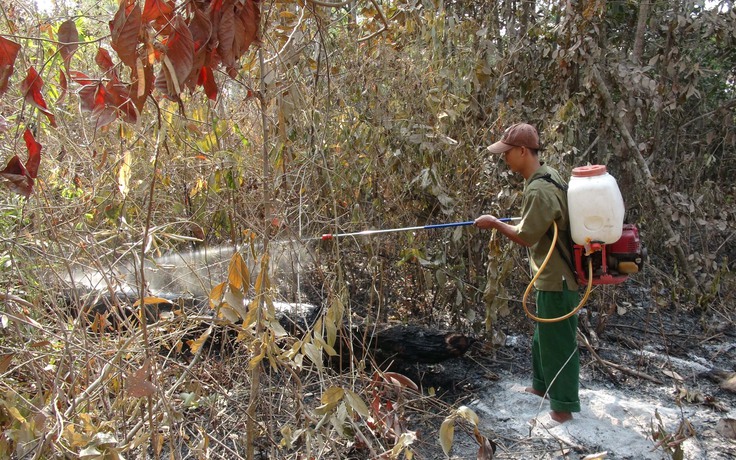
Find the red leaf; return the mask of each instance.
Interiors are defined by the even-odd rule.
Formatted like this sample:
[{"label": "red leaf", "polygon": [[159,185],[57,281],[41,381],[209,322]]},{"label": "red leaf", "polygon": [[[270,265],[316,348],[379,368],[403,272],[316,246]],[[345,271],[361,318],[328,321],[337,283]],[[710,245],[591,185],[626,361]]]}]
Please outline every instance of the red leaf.
[{"label": "red leaf", "polygon": [[98,81],[79,79],[80,80],[74,79],[82,85],[78,91],[81,107],[85,111],[90,112],[105,106],[106,92],[105,88],[102,83]]},{"label": "red leaf", "polygon": [[222,13],[223,3],[224,0],[212,0],[209,6],[209,11],[210,19],[212,26],[212,30],[219,30],[219,24]]},{"label": "red leaf", "polygon": [[57,100],[57,104],[62,102],[64,100],[67,93],[68,88],[68,84],[66,76],[63,70],[59,70],[59,82],[61,90],[61,94]]},{"label": "red leaf", "polygon": [[195,8],[189,27],[194,45],[194,53],[192,70],[184,85],[193,91],[197,85],[201,85],[202,75],[202,67],[207,66],[209,67],[209,63],[212,52],[212,46],[209,45],[212,34],[212,27],[210,22],[206,15],[200,10]]},{"label": "red leaf", "polygon": [[58,33],[58,39],[61,45],[59,51],[63,59],[65,67],[68,72],[71,59],[78,48],[79,36],[76,26],[73,20],[69,19],[60,25]]},{"label": "red leaf", "polygon": [[10,190],[23,196],[28,197],[32,192],[34,180],[26,174],[26,170],[16,154],[8,163],[4,170],[0,171],[0,176],[8,180],[6,183]]},{"label": "red leaf", "polygon": [[132,69],[136,69],[137,48],[139,41],[139,36],[142,23],[142,14],[140,8],[135,0],[123,0],[120,4],[120,6],[112,21],[109,22],[111,34],[111,46],[117,53],[122,62],[127,65]]},{"label": "red leaf", "polygon": [[34,67],[30,67],[26,78],[22,83],[21,89],[25,99],[28,103],[36,107],[46,115],[51,125],[55,127],[56,125],[54,116],[48,109],[42,94],[41,89],[43,85],[43,81],[36,71]]},{"label": "red leaf", "polygon": [[102,106],[95,109],[92,113],[91,120],[95,121],[96,130],[102,128],[114,122],[117,118],[117,112],[112,108],[108,106]]},{"label": "red leaf", "polygon": [[222,14],[219,21],[219,26],[214,30],[217,30],[218,45],[217,49],[223,64],[227,67],[234,67],[235,63],[235,57],[233,53],[233,43],[235,35],[235,16],[234,7],[229,0],[222,6]]},{"label": "red leaf", "polygon": [[84,73],[77,71],[70,71],[69,76],[73,81],[81,85],[89,85],[95,82]]},{"label": "red leaf", "polygon": [[14,155],[8,163],[5,169],[0,172],[0,174],[9,174],[26,176],[26,172],[27,172],[25,167],[20,160],[19,155]]},{"label": "red leaf", "polygon": [[152,66],[146,62],[142,66],[137,69],[137,76],[133,81],[130,90],[130,96],[138,113],[142,111],[143,107],[148,96],[152,93],[155,79]]},{"label": "red leaf", "polygon": [[173,32],[170,36],[167,42],[167,50],[162,67],[163,73],[166,79],[168,95],[175,98],[184,88],[184,84],[191,72],[192,68],[194,53],[194,46],[191,33],[189,29],[179,15],[177,16],[173,26]]},{"label": "red leaf", "polygon": [[100,47],[97,52],[95,57],[95,61],[102,71],[109,72],[114,68],[114,64],[111,57],[109,53],[106,49]]},{"label": "red leaf", "polygon": [[9,79],[13,72],[15,60],[20,49],[20,45],[4,38],[5,37],[0,36],[0,96],[7,90]]},{"label": "red leaf", "polygon": [[25,167],[27,174],[30,178],[36,178],[37,175],[41,157],[40,156],[42,145],[36,141],[32,133],[29,129],[26,129],[24,133],[24,138],[29,154]]},{"label": "red leaf", "polygon": [[218,93],[218,89],[217,85],[215,81],[213,72],[211,68],[204,65],[200,70],[198,79],[197,84],[203,87],[206,95],[210,99],[214,101],[217,99]]},{"label": "red leaf", "polygon": [[252,0],[246,0],[244,4],[237,13],[237,17],[238,21],[236,21],[237,28],[235,40],[234,52],[236,60],[245,54],[252,43],[259,41],[258,35],[259,31],[260,9],[256,1]]},{"label": "red leaf", "polygon": [[160,24],[166,24],[171,18],[174,10],[174,6],[171,2],[164,0],[146,0],[142,15],[143,22],[147,23],[152,21],[156,21]]},{"label": "red leaf", "polygon": [[115,78],[106,85],[106,99],[108,106],[115,111],[116,117],[118,112],[122,114],[126,122],[135,123],[138,117],[138,111],[130,95],[130,91],[131,85],[125,84]]},{"label": "red leaf", "polygon": [[200,9],[195,8],[194,14],[189,24],[190,31],[194,45],[195,52],[204,52],[204,48],[209,42],[212,35],[212,24],[205,14]]}]

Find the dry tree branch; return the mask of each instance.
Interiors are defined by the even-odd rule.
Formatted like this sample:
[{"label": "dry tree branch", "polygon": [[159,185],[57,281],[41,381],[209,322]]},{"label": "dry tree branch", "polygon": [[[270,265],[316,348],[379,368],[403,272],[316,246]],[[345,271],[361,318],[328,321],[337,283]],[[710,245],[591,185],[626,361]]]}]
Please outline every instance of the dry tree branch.
[{"label": "dry tree branch", "polygon": [[[598,92],[602,99],[607,110],[612,114],[615,125],[618,129],[637,166],[636,171],[641,174],[642,184],[646,190],[653,209],[657,208],[657,194],[652,174],[646,162],[638,148],[635,140],[626,125],[625,121],[616,109],[613,99],[606,83],[597,68],[593,67],[591,74]],[[701,289],[688,262],[687,257],[681,245],[675,245],[671,247],[679,264],[682,272],[691,288]],[[664,212],[656,213],[658,220],[665,232],[667,240],[676,239],[676,234],[670,223],[668,214]]]},{"label": "dry tree branch", "polygon": [[23,299],[12,294],[0,292],[0,300],[11,301],[16,303],[27,308],[34,308],[35,306],[31,303]]},{"label": "dry tree branch", "polygon": [[377,4],[375,0],[370,0],[371,2],[378,12],[382,21],[384,25],[377,31],[365,37],[360,38],[356,41],[359,43],[367,41],[386,31],[389,27],[388,21],[381,7]]},{"label": "dry tree branch", "polygon": [[628,368],[628,367],[620,365],[604,359],[600,357],[589,342],[586,336],[578,331],[578,336],[594,358],[601,364],[627,374],[650,381],[657,384],[662,385],[663,382],[652,376],[643,372]]},{"label": "dry tree branch", "polygon": [[693,123],[701,119],[709,117],[721,110],[727,110],[732,108],[736,106],[736,99],[732,99],[713,110],[709,112],[700,115],[690,120],[679,127],[679,129],[684,129]]},{"label": "dry tree branch", "polygon": [[343,7],[353,2],[355,0],[345,0],[342,2],[337,3],[329,2],[325,2],[318,0],[307,0],[311,3],[315,5],[320,6],[331,8],[338,8]]}]

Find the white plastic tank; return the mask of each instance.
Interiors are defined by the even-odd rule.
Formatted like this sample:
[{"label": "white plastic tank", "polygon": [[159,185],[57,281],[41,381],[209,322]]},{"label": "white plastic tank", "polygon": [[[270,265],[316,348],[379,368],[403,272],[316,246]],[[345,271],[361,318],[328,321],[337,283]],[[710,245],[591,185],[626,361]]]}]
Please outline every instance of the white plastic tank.
[{"label": "white plastic tank", "polygon": [[605,165],[591,165],[573,168],[571,180],[568,185],[568,203],[570,218],[571,237],[576,244],[582,245],[594,241],[610,244],[617,241],[621,238],[625,211],[623,199],[614,177],[607,173]]}]

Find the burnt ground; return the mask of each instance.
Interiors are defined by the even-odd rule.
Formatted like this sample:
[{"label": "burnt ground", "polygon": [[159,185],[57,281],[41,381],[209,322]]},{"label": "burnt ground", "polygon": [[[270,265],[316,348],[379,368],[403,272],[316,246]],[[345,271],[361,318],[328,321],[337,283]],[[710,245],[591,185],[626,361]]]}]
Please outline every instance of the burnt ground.
[{"label": "burnt ground", "polygon": [[[727,429],[736,417],[736,394],[723,388],[725,378],[736,375],[736,333],[731,319],[716,311],[684,311],[661,302],[652,302],[647,290],[628,287],[626,296],[621,296],[604,309],[612,315],[602,320],[592,309],[599,309],[591,300],[591,309],[583,312],[580,330],[591,343],[589,348],[581,344],[581,399],[583,410],[573,422],[550,430],[529,427],[528,421],[550,410],[539,398],[517,390],[529,384],[531,372],[530,356],[532,323],[518,309],[502,325],[507,334],[504,346],[495,348],[482,341],[475,343],[465,356],[438,364],[406,366],[403,372],[420,382],[424,392],[433,391],[452,408],[468,405],[479,417],[480,433],[496,444],[495,458],[518,459],[596,458],[619,459],[665,459],[672,458],[695,459],[736,459],[736,441]],[[449,412],[427,413],[414,419],[419,438],[415,446],[419,459],[446,459],[439,442],[440,425]],[[469,424],[457,424],[451,456],[458,459],[475,458],[479,448]],[[666,446],[656,446],[654,431],[670,436]]]},{"label": "burnt ground", "polygon": [[[550,409],[539,399],[516,389],[528,385],[531,373],[530,353],[533,322],[525,317],[518,301],[511,300],[511,314],[499,320],[496,329],[505,335],[501,345],[493,345],[481,335],[466,333],[476,340],[464,356],[432,364],[398,363],[390,370],[404,374],[419,385],[420,390],[401,399],[401,424],[418,436],[411,446],[415,458],[431,460],[447,458],[440,444],[441,426],[446,417],[465,405],[478,416],[478,434],[495,446],[494,458],[513,459],[603,458],[612,459],[662,459],[675,458],[690,459],[736,459],[736,442],[726,429],[736,416],[736,395],[721,387],[723,378],[736,373],[736,337],[733,306],[720,297],[698,310],[666,288],[649,286],[632,280],[617,288],[596,288],[581,316],[581,400],[583,409],[573,422],[550,430],[531,429],[527,422]],[[457,419],[450,458],[475,459],[479,451],[472,425]],[[355,285],[351,294],[351,305],[369,304],[370,286]],[[307,299],[317,306],[325,304],[321,287]],[[339,458],[371,458],[366,451],[357,450]],[[653,431],[663,433],[668,446],[658,446]],[[420,325],[426,318],[410,315],[410,322]],[[525,286],[516,286],[509,292],[521,292]],[[214,358],[210,364],[230,361]],[[321,279],[312,284],[320,287]]]}]

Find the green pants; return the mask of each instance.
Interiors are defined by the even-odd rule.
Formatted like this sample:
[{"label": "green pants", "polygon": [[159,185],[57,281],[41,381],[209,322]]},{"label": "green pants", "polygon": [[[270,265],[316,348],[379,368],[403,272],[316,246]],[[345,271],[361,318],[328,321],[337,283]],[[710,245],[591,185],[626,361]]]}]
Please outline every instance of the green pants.
[{"label": "green pants", "polygon": [[[550,323],[537,323],[534,334],[532,347],[533,389],[549,394],[551,410],[563,412],[580,412],[579,395],[579,359],[577,339],[578,316],[574,315],[565,321]],[[578,291],[569,291],[565,285],[562,292],[546,291],[537,291],[537,315],[541,318],[553,318],[563,316],[576,307],[579,301]]]}]

